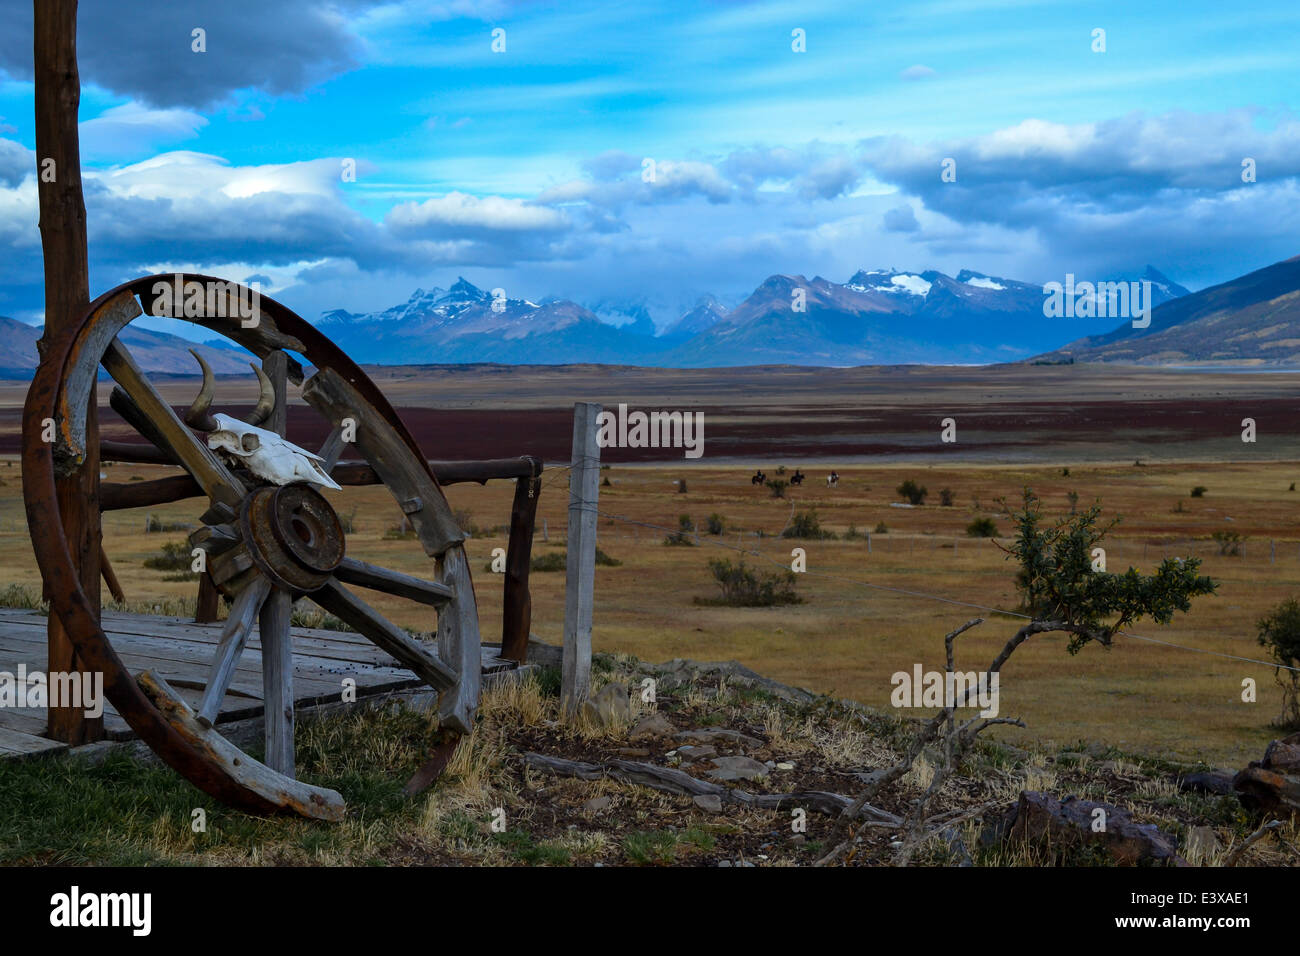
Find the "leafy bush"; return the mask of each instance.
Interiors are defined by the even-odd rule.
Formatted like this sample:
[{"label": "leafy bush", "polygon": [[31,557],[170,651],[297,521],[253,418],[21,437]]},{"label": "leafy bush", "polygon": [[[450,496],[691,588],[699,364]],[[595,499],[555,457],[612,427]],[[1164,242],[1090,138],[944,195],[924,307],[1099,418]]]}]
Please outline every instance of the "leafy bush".
[{"label": "leafy bush", "polygon": [[721,591],[722,597],[717,600],[696,599],[696,603],[739,607],[776,606],[803,603],[794,590],[795,576],[792,571],[776,572],[758,572],[746,566],[743,559],[734,565],[729,559],[710,559],[709,567]]},{"label": "leafy bush", "polygon": [[1206,486],[1197,485],[1191,489],[1190,495],[1194,498],[1198,498],[1203,497],[1208,490]]},{"label": "leafy bush", "polygon": [[679,530],[665,536],[664,544],[671,546],[695,546],[695,526],[690,516],[684,514],[679,516]]},{"label": "leafy bush", "polygon": [[952,490],[948,488],[945,488],[940,491],[940,505],[946,507],[951,507],[954,503],[954,494]]},{"label": "leafy bush", "polygon": [[966,534],[971,537],[988,538],[997,537],[998,531],[995,523],[991,518],[985,517],[978,517],[969,524],[966,529]]},{"label": "leafy bush", "polygon": [[1225,556],[1240,556],[1242,545],[1245,539],[1238,532],[1219,530],[1212,533],[1211,537],[1219,547],[1219,554]]},{"label": "leafy bush", "polygon": [[143,565],[148,568],[156,570],[180,572],[164,576],[164,580],[175,581],[197,580],[199,575],[191,570],[194,559],[190,545],[186,542],[167,542],[162,545],[159,554],[145,559]]},{"label": "leafy bush", "polygon": [[1300,727],[1300,672],[1285,668],[1300,668],[1300,601],[1290,598],[1280,603],[1258,621],[1258,643],[1267,649],[1279,666],[1275,668],[1275,677],[1282,690],[1283,704],[1278,723],[1283,728]]},{"label": "leafy bush", "polygon": [[535,572],[553,572],[566,570],[567,564],[567,552],[549,552],[544,554],[533,556],[530,562],[530,571]]},{"label": "leafy bush", "polygon": [[789,525],[782,533],[782,537],[789,538],[825,540],[835,538],[835,533],[821,528],[815,509],[805,512],[799,512],[794,515]]},{"label": "leafy bush", "polygon": [[706,530],[709,535],[719,535],[723,534],[725,530],[724,519],[717,513],[711,513],[706,520]]},{"label": "leafy bush", "polygon": [[880,534],[886,534],[890,531],[884,521],[880,521],[875,528],[873,533]]},{"label": "leafy bush", "polygon": [[771,491],[773,498],[784,498],[784,493],[789,484],[787,481],[778,479],[769,479],[764,483]]},{"label": "leafy bush", "polygon": [[907,479],[895,489],[903,500],[913,505],[922,505],[927,494],[927,489],[911,479]]},{"label": "leafy bush", "polygon": [[1188,611],[1191,598],[1214,593],[1218,584],[1209,577],[1197,575],[1201,562],[1196,557],[1166,558],[1152,575],[1144,575],[1132,568],[1123,573],[1092,571],[1092,553],[1119,519],[1099,525],[1100,507],[1095,505],[1086,510],[1061,518],[1050,528],[1042,527],[1041,511],[1036,496],[1026,488],[1023,508],[1012,516],[1017,529],[1013,545],[1003,550],[1020,565],[1015,579],[1025,610],[1037,622],[1050,622],[1056,630],[1065,630],[1072,635],[1068,650],[1074,654],[1092,639],[1109,646],[1112,634],[1147,616],[1159,624],[1168,624],[1176,611]]},{"label": "leafy bush", "polygon": [[[530,570],[536,572],[552,572],[565,571],[567,567],[567,550],[563,551],[555,551],[533,557],[530,562]],[[598,546],[595,550],[595,565],[600,566],[617,567],[623,564],[621,560],[614,558],[606,553]],[[491,567],[489,562],[487,569]]]}]

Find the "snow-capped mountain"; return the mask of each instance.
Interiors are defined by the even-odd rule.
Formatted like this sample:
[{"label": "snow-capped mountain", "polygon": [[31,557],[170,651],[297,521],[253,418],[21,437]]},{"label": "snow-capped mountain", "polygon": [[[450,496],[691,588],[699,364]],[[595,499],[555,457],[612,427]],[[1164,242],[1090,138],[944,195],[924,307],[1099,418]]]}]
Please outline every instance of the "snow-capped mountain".
[{"label": "snow-capped mountain", "polygon": [[[701,297],[675,320],[663,321],[663,302],[601,299],[584,305],[565,299],[544,299],[539,303],[479,288],[461,277],[449,288],[419,289],[406,302],[380,312],[360,315],[338,310],[323,314],[318,325],[361,362],[388,364],[495,362],[514,364],[590,362],[690,367],[771,363],[826,365],[922,363],[979,363],[1022,359],[1114,327],[1113,318],[1052,319],[1045,315],[1043,286],[966,269],[952,276],[937,271],[905,272],[878,269],[857,271],[846,283],[794,275],[772,275],[731,311],[711,295]],[[1187,291],[1150,267],[1140,277],[1151,282],[1154,305]]]}]

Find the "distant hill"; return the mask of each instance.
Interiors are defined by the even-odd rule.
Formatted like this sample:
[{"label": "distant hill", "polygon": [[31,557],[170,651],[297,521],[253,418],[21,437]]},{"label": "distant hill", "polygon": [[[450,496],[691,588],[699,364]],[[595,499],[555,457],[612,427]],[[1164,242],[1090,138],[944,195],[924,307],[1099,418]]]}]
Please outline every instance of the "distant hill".
[{"label": "distant hill", "polygon": [[1116,362],[1151,365],[1223,365],[1300,367],[1300,255],[1229,281],[1170,301],[1152,310],[1149,328],[1134,329],[1130,320],[1106,333],[1081,338],[1038,358],[1049,361]]},{"label": "distant hill", "polygon": [[[249,374],[248,363],[252,356],[232,344],[200,345],[177,336],[129,326],[120,336],[144,371],[156,374],[197,374],[198,366],[188,350],[193,347],[207,360],[216,374]],[[38,362],[37,342],[43,329],[5,317],[0,317],[0,377],[14,379],[30,379]]]}]

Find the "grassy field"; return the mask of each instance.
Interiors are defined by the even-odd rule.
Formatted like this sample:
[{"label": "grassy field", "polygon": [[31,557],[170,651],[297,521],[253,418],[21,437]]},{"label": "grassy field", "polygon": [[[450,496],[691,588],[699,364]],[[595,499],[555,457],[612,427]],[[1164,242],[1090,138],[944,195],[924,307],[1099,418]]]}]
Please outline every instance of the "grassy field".
[{"label": "grassy field", "polygon": [[[1024,718],[1028,730],[998,728],[999,739],[1059,746],[1077,741],[1237,767],[1260,755],[1281,702],[1270,667],[1215,655],[1261,658],[1254,623],[1267,608],[1300,592],[1300,517],[1295,508],[1300,467],[1290,463],[1136,464],[840,467],[840,487],[827,489],[821,467],[782,500],[751,484],[746,467],[611,467],[601,491],[600,547],[622,565],[597,567],[594,646],[599,651],[625,651],[644,659],[733,659],[784,682],[887,708],[894,671],[942,668],[942,635],[975,615],[988,620],[959,640],[958,665],[982,670],[1016,627],[1016,619],[936,599],[1014,610],[1017,604],[1010,566],[994,540],[966,537],[965,529],[976,517],[990,517],[1004,536],[1011,526],[995,499],[1016,503],[1024,485],[1033,486],[1049,515],[1068,513],[1073,490],[1081,508],[1095,500],[1124,521],[1107,540],[1108,570],[1152,569],[1164,555],[1197,555],[1221,588],[1167,628],[1144,622],[1134,632],[1207,654],[1121,636],[1110,651],[1093,645],[1071,658],[1062,635],[1039,638],[1020,650],[1002,678],[1002,713]],[[143,566],[166,542],[183,541],[185,530],[144,533],[148,514],[142,510],[105,515],[105,546],[131,602],[192,597],[196,586]],[[505,546],[511,484],[449,487],[449,501],[476,530],[469,543],[486,639],[500,633],[501,578],[486,569],[493,549]],[[352,519],[349,555],[414,573],[432,572],[416,541],[390,536],[401,514],[382,488],[353,488],[331,493],[338,513]],[[738,558],[735,548],[759,552],[745,561],[765,570],[789,564],[792,546],[806,549],[808,571],[796,580],[803,604],[769,608],[729,608],[697,604],[718,594],[707,564],[716,557]],[[40,587],[23,514],[18,466],[0,462],[0,582]],[[562,553],[567,509],[567,471],[545,474],[534,554]],[[559,642],[563,623],[563,571],[533,574],[533,632],[544,641]],[[795,513],[812,510],[837,539],[792,541],[778,537]],[[434,623],[424,608],[373,594],[374,603],[402,625],[426,631]],[[163,524],[195,522],[200,502],[190,500],[149,511]],[[664,546],[665,528],[675,528],[687,514],[700,530],[698,546]],[[908,477],[929,488],[924,506],[900,509],[895,488]],[[167,469],[118,464],[105,471],[109,481],[160,477]],[[1246,539],[1239,555],[1222,555],[1211,534],[1232,531]],[[1240,701],[1245,677],[1258,684],[1257,703]],[[705,534],[705,520],[716,513],[724,523],[722,535]],[[944,487],[952,491],[953,506],[938,504]]]}]

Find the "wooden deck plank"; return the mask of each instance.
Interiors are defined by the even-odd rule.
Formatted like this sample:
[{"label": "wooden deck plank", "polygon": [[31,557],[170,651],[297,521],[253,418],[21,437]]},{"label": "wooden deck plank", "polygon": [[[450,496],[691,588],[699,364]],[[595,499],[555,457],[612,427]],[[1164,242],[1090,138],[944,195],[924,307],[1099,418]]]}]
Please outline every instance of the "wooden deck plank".
[{"label": "wooden deck plank", "polygon": [[0,729],[0,754],[15,756],[27,756],[54,751],[67,749],[66,744],[42,737],[7,729]]},{"label": "wooden deck plank", "polygon": [[[355,679],[358,698],[420,686],[420,680],[360,634],[319,629],[292,628],[295,710],[341,700],[343,678]],[[195,624],[191,619],[108,611],[103,614],[104,627],[125,665],[135,673],[148,669],[162,677],[193,707],[198,707],[222,624]],[[47,616],[35,610],[0,608],[0,670],[14,671],[22,663],[31,671],[45,670]],[[255,627],[236,667],[236,675],[223,702],[218,724],[255,717],[263,712],[261,671],[263,647]],[[0,708],[0,760],[66,750],[63,744],[43,738],[47,716],[44,708]],[[106,735],[113,740],[131,740],[133,732],[109,702],[105,701],[104,720]],[[481,658],[484,673],[513,668],[513,662],[499,660],[499,649],[484,647]]]}]

